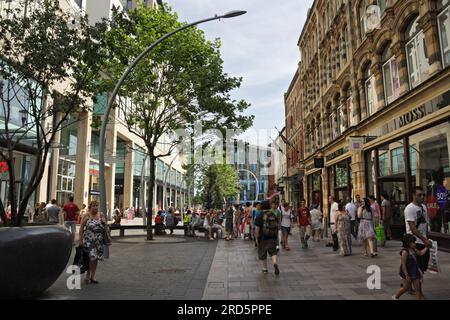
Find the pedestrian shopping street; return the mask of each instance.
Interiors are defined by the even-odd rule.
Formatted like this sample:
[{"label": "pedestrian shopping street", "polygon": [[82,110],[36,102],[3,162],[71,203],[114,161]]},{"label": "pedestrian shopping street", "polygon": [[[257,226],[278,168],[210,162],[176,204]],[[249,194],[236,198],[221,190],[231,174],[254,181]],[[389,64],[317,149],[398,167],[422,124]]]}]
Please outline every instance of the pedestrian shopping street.
[{"label": "pedestrian shopping street", "polygon": [[[379,248],[379,256],[375,258],[364,257],[359,242],[354,243],[352,256],[342,257],[333,252],[331,248],[325,246],[327,241],[311,242],[308,249],[301,249],[297,227],[290,238],[290,251],[281,251],[279,255],[280,276],[274,276],[273,269],[269,262],[269,274],[262,274],[255,247],[251,242],[238,239],[231,241],[209,241],[203,238],[195,239],[183,236],[181,230],[175,230],[174,236],[155,237],[154,242],[147,242],[143,233],[139,231],[131,231],[123,238],[117,237],[118,231],[113,231],[113,244],[110,248],[110,258],[99,263],[97,275],[98,284],[86,284],[82,281],[80,290],[68,290],[66,284],[69,274],[63,273],[52,287],[38,299],[139,299],[212,300],[258,299],[339,300],[388,300],[399,288],[400,242],[388,240],[386,248]],[[424,295],[428,299],[450,299],[450,291],[448,287],[450,280],[450,253],[439,252],[438,258],[441,272],[437,274],[426,273],[423,286]],[[367,289],[367,278],[372,275],[365,272],[370,265],[378,265],[381,270],[381,288],[372,290]],[[406,294],[400,300],[413,300],[413,296]]]}]

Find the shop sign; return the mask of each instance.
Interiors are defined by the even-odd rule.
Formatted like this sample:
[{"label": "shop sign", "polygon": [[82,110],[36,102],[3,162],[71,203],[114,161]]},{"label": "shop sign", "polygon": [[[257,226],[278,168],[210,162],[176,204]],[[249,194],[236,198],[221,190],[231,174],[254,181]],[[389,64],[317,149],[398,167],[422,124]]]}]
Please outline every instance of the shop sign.
[{"label": "shop sign", "polygon": [[401,116],[398,120],[398,124],[399,128],[418,120],[426,116],[427,112],[426,111],[425,105],[420,105],[422,106],[417,107],[406,113]]},{"label": "shop sign", "polygon": [[349,140],[349,151],[354,152],[359,152],[363,150],[364,138],[365,137],[350,137]]},{"label": "shop sign", "polygon": [[438,186],[436,193],[437,202],[439,205],[441,209],[445,207],[448,201],[448,194],[447,190],[444,186],[440,185],[441,186]]},{"label": "shop sign", "polygon": [[324,158],[322,157],[320,158],[314,158],[314,168],[324,168],[325,164],[324,162]]},{"label": "shop sign", "polygon": [[437,216],[438,207],[437,198],[432,195],[431,195],[426,199],[427,213],[428,217],[432,219]]},{"label": "shop sign", "polygon": [[330,154],[326,157],[326,161],[328,162],[348,152],[349,150],[348,146],[343,148],[339,149],[336,151]]}]

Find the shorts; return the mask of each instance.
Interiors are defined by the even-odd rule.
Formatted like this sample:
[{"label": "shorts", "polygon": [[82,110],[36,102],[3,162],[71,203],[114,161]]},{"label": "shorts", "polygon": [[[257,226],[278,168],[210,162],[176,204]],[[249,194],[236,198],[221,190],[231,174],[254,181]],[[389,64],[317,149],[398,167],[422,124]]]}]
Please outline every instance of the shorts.
[{"label": "shorts", "polygon": [[277,254],[277,250],[278,240],[276,239],[269,239],[267,240],[263,240],[259,242],[258,249],[258,256],[260,260],[264,260],[267,258],[267,254],[268,252],[271,257]]},{"label": "shorts", "polygon": [[281,226],[282,235],[284,236],[289,235],[291,227],[285,227]]},{"label": "shorts", "polygon": [[311,226],[309,225],[305,226],[300,226],[299,230],[300,236],[300,238],[304,238],[306,236],[310,237],[311,235]]}]

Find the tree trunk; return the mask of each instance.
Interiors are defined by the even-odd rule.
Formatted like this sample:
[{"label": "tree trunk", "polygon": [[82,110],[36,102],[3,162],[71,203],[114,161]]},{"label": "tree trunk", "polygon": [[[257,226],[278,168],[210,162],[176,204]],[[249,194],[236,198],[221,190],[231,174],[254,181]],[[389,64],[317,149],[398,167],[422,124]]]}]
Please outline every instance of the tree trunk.
[{"label": "tree trunk", "polygon": [[147,218],[145,200],[145,194],[144,179],[146,172],[146,168],[147,154],[145,154],[143,161],[143,165],[142,167],[140,185],[141,189],[140,196],[140,207],[142,208],[143,214],[143,224],[146,225],[147,223]]},{"label": "tree trunk", "polygon": [[154,196],[155,174],[155,169],[156,159],[151,151],[152,150],[148,150],[150,161],[150,176],[148,190],[148,208],[147,229],[147,240],[153,240],[153,225],[152,227],[153,219],[153,200]]},{"label": "tree trunk", "polygon": [[15,171],[14,160],[13,150],[9,150],[9,159],[6,160],[8,166],[9,180],[9,197],[8,195],[10,205],[11,207],[11,223],[12,225],[16,225],[17,206],[16,197],[15,175]]}]

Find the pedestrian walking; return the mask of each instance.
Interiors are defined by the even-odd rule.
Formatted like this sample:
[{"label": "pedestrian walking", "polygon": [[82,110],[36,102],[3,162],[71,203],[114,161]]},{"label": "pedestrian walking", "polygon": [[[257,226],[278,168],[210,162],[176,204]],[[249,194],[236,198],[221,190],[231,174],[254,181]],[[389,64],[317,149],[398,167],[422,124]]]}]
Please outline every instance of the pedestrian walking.
[{"label": "pedestrian walking", "polygon": [[74,203],[74,198],[70,195],[69,200],[63,207],[64,217],[64,223],[66,227],[67,228],[68,228],[72,235],[72,242],[74,242],[76,230],[76,225],[77,217],[80,212],[80,210],[78,206]]},{"label": "pedestrian walking", "polygon": [[106,221],[105,217],[99,212],[99,206],[98,202],[94,200],[88,205],[88,214],[84,216],[80,226],[79,237],[79,243],[89,255],[89,269],[86,274],[85,282],[97,284],[96,275],[97,266],[99,260],[103,260],[104,256],[104,247],[105,241],[104,236]]},{"label": "pedestrian walking", "polygon": [[[379,205],[376,200],[376,199],[373,195],[369,195],[369,202],[370,202],[373,215],[373,223],[374,229],[381,224],[381,209]],[[374,252],[377,253],[378,251],[378,242],[376,237],[375,236],[374,243]]]},{"label": "pedestrian walking", "polygon": [[169,209],[169,213],[165,218],[165,226],[170,229],[170,233],[172,236],[174,228],[173,230],[173,228],[175,225],[175,215],[172,209]]},{"label": "pedestrian walking", "polygon": [[427,246],[420,250],[417,248],[416,239],[414,235],[410,234],[404,234],[402,241],[402,250],[400,251],[401,259],[401,263],[399,273],[400,277],[403,279],[403,283],[402,288],[391,298],[394,300],[399,300],[399,298],[413,287],[414,287],[416,298],[418,300],[425,299],[422,290],[422,285],[423,273],[419,265],[419,259],[429,252]]},{"label": "pedestrian walking", "polygon": [[[406,207],[404,212],[406,229],[407,234],[415,235],[416,241],[416,249],[420,251],[426,247],[430,248],[432,245],[431,241],[427,238],[428,226],[427,208],[424,204],[424,200],[425,194],[423,188],[417,185],[413,190],[413,201]],[[430,257],[429,251],[428,251],[417,259],[419,267],[424,274],[427,270]]]},{"label": "pedestrian walking", "polygon": [[208,239],[210,240],[214,240],[213,236],[212,235],[212,223],[211,219],[212,219],[211,215],[209,211],[207,211],[204,219],[204,223],[203,225],[206,230],[208,234]]},{"label": "pedestrian walking", "polygon": [[234,213],[236,210],[237,209],[233,206],[228,206],[225,213],[225,240],[228,241],[233,239],[234,217]]},{"label": "pedestrian walking", "polygon": [[323,215],[322,213],[317,206],[313,205],[311,205],[310,210],[311,220],[312,240],[313,241],[321,242],[320,241],[322,233],[323,219]]},{"label": "pedestrian walking", "polygon": [[302,248],[304,249],[308,248],[308,240],[311,236],[311,216],[309,210],[306,206],[306,203],[304,199],[300,199],[300,206],[298,210],[297,211],[297,223],[299,228],[300,238],[302,244]]},{"label": "pedestrian walking", "polygon": [[274,269],[275,275],[279,275],[280,272],[277,260],[278,230],[279,230],[279,221],[275,214],[271,211],[267,211],[258,215],[255,220],[255,231],[256,243],[258,250],[258,258],[261,260],[263,268],[262,271],[264,274],[268,274],[267,257],[268,253],[271,257]]},{"label": "pedestrian walking", "polygon": [[338,204],[335,200],[334,196],[329,196],[329,201],[331,205],[330,207],[330,211],[329,220],[331,232],[329,240],[327,247],[333,247],[333,250],[336,251],[338,250],[338,246],[337,239],[335,221],[336,212],[338,211]]},{"label": "pedestrian walking", "polygon": [[45,202],[41,202],[39,205],[38,210],[37,223],[42,224],[44,224],[48,222],[48,218],[46,210],[45,211],[46,204]]},{"label": "pedestrian walking", "polygon": [[52,199],[51,201],[51,205],[46,207],[46,213],[48,217],[48,222],[52,224],[58,224],[60,221],[60,209],[57,205],[57,201],[56,199]]},{"label": "pedestrian walking", "polygon": [[[288,242],[288,238],[290,233],[291,227],[291,209],[289,205],[289,203],[285,202],[282,207],[281,212],[281,231],[282,235],[281,240],[282,248],[289,251],[290,249]],[[272,206],[276,206],[275,202]],[[276,211],[279,212],[279,210]]]},{"label": "pedestrian walking", "polygon": [[256,224],[256,219],[263,214],[262,209],[262,204],[259,202],[258,201],[255,205],[255,209],[252,210],[252,236],[255,242],[255,247],[257,247],[257,240],[255,236]]},{"label": "pedestrian walking", "polygon": [[250,240],[252,240],[252,229],[253,225],[252,216],[252,210],[251,203],[247,201],[244,213],[244,225],[245,223],[244,232],[244,241],[247,237]]},{"label": "pedestrian walking", "polygon": [[368,198],[364,198],[364,205],[358,209],[358,215],[360,218],[360,223],[358,233],[358,239],[363,242],[364,248],[364,255],[367,256],[370,254],[371,258],[377,256],[377,254],[374,250],[374,244],[375,234],[373,222],[373,215],[370,203]]},{"label": "pedestrian walking", "polygon": [[357,208],[355,204],[355,203],[352,202],[350,197],[347,197],[346,199],[347,203],[345,206],[345,210],[349,216],[350,218],[351,230],[351,234],[355,239],[356,241],[357,237],[356,220],[356,214]]},{"label": "pedestrian walking", "polygon": [[235,206],[234,215],[233,220],[234,218],[234,237],[236,238],[240,238],[241,236],[241,225],[243,213],[239,204],[236,204]]},{"label": "pedestrian walking", "polygon": [[[392,220],[393,216],[392,211],[392,206],[388,196],[387,192],[383,192],[381,195],[381,201],[382,199],[381,207],[382,217],[381,215],[382,224],[384,228],[386,237],[386,240],[391,240],[391,236],[392,237],[390,228],[392,224]],[[385,246],[385,241],[381,243],[382,248],[383,247]]]},{"label": "pedestrian walking", "polygon": [[335,222],[340,252],[339,254],[343,256],[347,256],[351,255],[352,251],[352,241],[351,236],[352,238],[351,229],[351,217],[349,213],[345,209],[343,202],[339,202],[338,206],[338,210],[336,214]]}]

